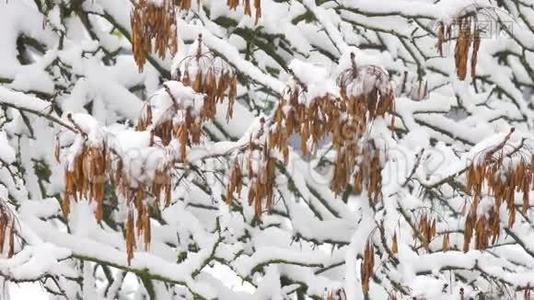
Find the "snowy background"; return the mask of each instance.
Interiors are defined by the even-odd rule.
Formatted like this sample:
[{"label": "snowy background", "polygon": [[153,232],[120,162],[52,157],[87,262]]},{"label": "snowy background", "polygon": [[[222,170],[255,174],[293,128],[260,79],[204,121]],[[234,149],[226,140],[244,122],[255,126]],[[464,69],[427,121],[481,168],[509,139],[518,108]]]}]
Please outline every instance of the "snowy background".
[{"label": "snowy background", "polygon": [[534,3],[530,0],[348,0],[326,1],[298,0],[206,0],[194,1],[146,0],[0,0],[0,251],[0,273],[11,299],[366,299],[534,299],[534,207],[531,202],[534,179]]}]

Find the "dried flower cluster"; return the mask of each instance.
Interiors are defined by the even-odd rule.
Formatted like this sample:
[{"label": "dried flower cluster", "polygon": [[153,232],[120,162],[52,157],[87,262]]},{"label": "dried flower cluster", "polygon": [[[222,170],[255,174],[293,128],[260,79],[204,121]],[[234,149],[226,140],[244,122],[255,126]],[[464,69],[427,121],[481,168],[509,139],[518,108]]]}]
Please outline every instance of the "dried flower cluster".
[{"label": "dried flower cluster", "polygon": [[187,8],[188,1],[165,0],[159,5],[153,1],[147,0],[138,0],[133,2],[133,9],[130,20],[132,32],[131,42],[133,50],[134,58],[141,72],[145,62],[145,53],[150,53],[154,52],[163,58],[168,49],[173,56],[177,51],[176,7],[175,4],[180,3],[183,8]]},{"label": "dried flower cluster", "polygon": [[[466,192],[472,195],[473,199],[465,221],[464,246],[464,251],[468,251],[473,232],[475,236],[475,249],[485,249],[498,238],[501,229],[499,209],[505,203],[508,214],[508,226],[511,227],[515,222],[516,213],[515,200],[515,193],[520,191],[523,195],[522,202],[522,209],[525,213],[530,206],[529,194],[534,180],[534,160],[531,156],[525,157],[521,151],[521,146],[514,148],[509,152],[503,151],[514,130],[512,129],[500,144],[493,147],[484,153],[471,164],[467,170]],[[487,187],[489,196],[493,196],[494,201],[493,206],[486,211],[479,211],[479,204],[481,200],[483,187]]]},{"label": "dried flower cluster", "polygon": [[[455,62],[458,78],[463,81],[466,78],[468,61],[470,48],[472,47],[471,54],[471,59],[470,63],[471,67],[471,78],[475,78],[476,72],[477,58],[480,45],[480,35],[481,31],[478,24],[476,15],[469,14],[464,16],[459,17],[454,21],[457,28],[457,38],[455,48]],[[443,45],[444,41],[451,40],[451,30],[452,32],[451,24],[447,25],[441,22],[438,27],[438,31],[437,35],[438,39],[437,46],[439,54],[443,57]]]}]

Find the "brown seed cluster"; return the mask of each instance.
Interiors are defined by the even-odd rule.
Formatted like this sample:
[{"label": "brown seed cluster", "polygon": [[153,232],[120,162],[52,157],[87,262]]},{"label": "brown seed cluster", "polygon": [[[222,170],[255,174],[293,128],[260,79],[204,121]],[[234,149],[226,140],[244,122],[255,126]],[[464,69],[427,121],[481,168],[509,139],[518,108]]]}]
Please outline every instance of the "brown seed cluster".
[{"label": "brown seed cluster", "polygon": [[[190,10],[192,5],[192,0],[162,0],[160,4],[156,4],[154,1],[146,0],[137,0],[133,2],[133,8],[130,19],[130,23],[132,31],[132,36],[131,40],[134,58],[141,72],[145,63],[145,55],[148,53],[157,53],[159,57],[164,58],[167,50],[173,55],[177,53],[177,22],[176,24],[178,10]],[[262,17],[261,0],[254,0],[255,16],[255,24]],[[246,15],[252,16],[251,4],[251,0],[242,0],[242,4]],[[229,8],[235,10],[240,4],[240,0],[227,0],[227,4]],[[201,6],[200,0],[197,0],[198,6]]]},{"label": "brown seed cluster", "polygon": [[310,151],[308,142],[311,138],[312,147],[317,146],[320,141],[330,133],[335,131],[336,127],[336,123],[340,118],[340,112],[336,104],[336,99],[329,95],[315,98],[309,106],[300,101],[301,94],[306,92],[306,86],[298,83],[295,87],[287,89],[285,95],[279,101],[273,117],[273,125],[270,131],[269,142],[270,147],[277,149],[283,154],[286,164],[289,152],[288,147],[288,138],[294,134],[298,134],[300,142],[300,150],[303,155],[308,155]]},{"label": "brown seed cluster", "polygon": [[363,259],[361,267],[361,279],[362,289],[364,294],[368,294],[369,290],[370,279],[372,278],[374,271],[374,247],[372,241],[369,240],[366,245],[364,252]]},{"label": "brown seed cluster", "polygon": [[[476,14],[475,16],[470,14],[465,16],[459,17],[456,19],[454,24],[457,29],[457,38],[455,48],[455,62],[458,78],[463,81],[466,78],[468,61],[470,48],[472,47],[470,64],[471,68],[471,78],[474,78],[476,74],[476,70],[477,58],[480,45],[480,35],[481,31],[478,25]],[[439,54],[443,57],[443,43],[451,38],[452,25],[447,25],[442,22],[439,24],[437,36],[438,38],[437,46]]]},{"label": "brown seed cluster", "polygon": [[[529,194],[534,181],[534,160],[531,156],[525,157],[522,153],[520,148],[514,148],[510,153],[506,153],[504,149],[514,130],[512,129],[502,142],[486,152],[469,167],[466,173],[467,180],[466,185],[466,192],[474,197],[467,215],[464,232],[464,251],[468,251],[473,232],[475,236],[475,249],[485,249],[498,238],[501,230],[499,208],[505,203],[508,214],[508,227],[514,226],[516,216],[515,193],[520,191],[523,195],[522,202],[522,211],[526,212],[530,206]],[[481,216],[477,211],[484,186],[488,189],[488,195],[494,198],[493,206]]]},{"label": "brown seed cluster", "polygon": [[15,216],[4,200],[0,198],[0,252],[6,254],[9,259],[14,255],[15,237],[17,233]]},{"label": "brown seed cluster", "polygon": [[[338,80],[341,98],[329,94],[318,96],[308,101],[307,86],[293,74],[293,84],[288,87],[279,101],[271,121],[262,121],[260,132],[267,133],[267,142],[261,143],[251,140],[249,144],[247,157],[248,175],[252,184],[249,188],[249,202],[254,205],[257,217],[261,214],[262,201],[265,200],[267,209],[272,209],[275,166],[275,160],[269,152],[276,149],[283,155],[284,163],[288,163],[290,136],[298,136],[300,149],[302,155],[308,155],[326,138],[331,137],[336,151],[334,174],[330,188],[337,193],[341,193],[352,181],[354,193],[360,193],[365,189],[374,201],[382,200],[381,185],[382,180],[381,173],[380,152],[373,140],[361,141],[366,132],[369,123],[393,110],[394,94],[386,72],[376,66],[369,66],[360,68],[356,67],[354,55],[352,55],[352,67],[342,73]],[[238,165],[234,165],[226,191],[226,200],[230,203],[233,193],[241,187],[238,183],[241,172]],[[255,169],[250,167],[256,161],[261,161],[260,168]]]},{"label": "brown seed cluster", "polygon": [[[154,121],[152,104],[148,103],[145,107],[142,115],[137,124],[137,131],[150,130],[153,135],[159,137],[165,146],[174,138],[180,142],[181,161],[187,161],[187,145],[200,143],[202,125],[206,122],[213,119],[216,113],[216,103],[222,103],[224,99],[228,99],[227,114],[227,121],[233,116],[233,107],[237,94],[237,77],[232,68],[218,57],[213,56],[209,51],[203,52],[201,36],[199,36],[197,49],[195,55],[186,57],[178,67],[175,78],[184,85],[189,86],[196,92],[204,95],[201,109],[199,113],[195,112],[192,104],[185,105],[183,99],[177,99],[171,91],[168,85],[164,85],[165,90],[173,102],[162,118]],[[184,116],[178,120],[172,117],[177,115]]]},{"label": "brown seed cluster", "polygon": [[242,181],[241,166],[240,166],[238,161],[236,160],[233,165],[231,170],[229,180],[226,188],[226,192],[225,199],[227,204],[231,203],[235,197],[234,196],[235,194],[239,195],[241,191],[242,187]]},{"label": "brown seed cluster", "polygon": [[[248,151],[246,161],[247,174],[249,179],[249,188],[248,199],[249,205],[253,205],[256,217],[260,216],[262,212],[263,199],[265,199],[265,205],[269,211],[271,210],[273,205],[274,191],[275,167],[275,158],[270,155],[270,150],[264,145],[260,145],[251,140],[249,143]],[[254,165],[259,162],[260,162],[258,166]]]},{"label": "brown seed cluster", "polygon": [[225,199],[228,205],[236,198],[235,195],[239,195],[242,189],[242,180],[247,177],[248,183],[248,204],[254,207],[255,216],[259,219],[265,207],[270,212],[273,206],[275,182],[275,175],[276,159],[270,152],[272,148],[267,140],[265,133],[271,122],[261,117],[259,131],[252,135],[246,145],[241,149],[243,161],[243,171],[237,159],[235,160],[230,172],[229,179],[226,188]]},{"label": "brown seed cluster", "polygon": [[[125,168],[121,157],[114,152],[108,152],[105,142],[100,146],[91,146],[85,141],[77,152],[72,161],[65,169],[65,190],[62,202],[62,208],[65,218],[70,214],[70,202],[84,199],[88,199],[96,204],[95,217],[97,221],[101,221],[103,217],[103,206],[106,180],[111,179],[116,189],[116,193],[122,199],[126,199],[128,208],[128,219],[125,224],[126,230],[126,239],[128,262],[130,262],[135,244],[135,238],[132,234],[137,227],[137,235],[144,237],[145,249],[150,245],[150,207],[158,208],[160,199],[164,198],[166,207],[170,204],[171,178],[169,164],[164,168],[156,170],[153,182],[139,182],[129,177],[129,171]],[[134,228],[134,215],[137,220]],[[148,203],[148,197],[154,200]]]},{"label": "brown seed cluster", "polygon": [[130,19],[132,34],[131,40],[135,62],[142,72],[145,61],[145,54],[155,52],[163,59],[168,49],[173,56],[177,51],[176,7],[179,2],[182,8],[188,8],[188,1],[167,0],[163,0],[160,6],[149,0],[138,0],[133,2],[133,10]]},{"label": "brown seed cluster", "polygon": [[[341,74],[338,80],[341,97],[327,94],[308,99],[308,87],[293,74],[294,83],[287,88],[279,100],[271,120],[262,122],[261,132],[268,134],[266,143],[257,143],[251,140],[249,147],[248,166],[254,160],[260,159],[262,163],[259,170],[248,169],[248,176],[252,179],[253,187],[249,188],[249,201],[255,205],[256,214],[261,213],[262,201],[266,199],[266,206],[269,210],[272,206],[275,161],[270,154],[270,150],[277,150],[283,155],[284,163],[288,164],[289,148],[289,137],[298,135],[300,152],[304,155],[308,155],[316,149],[324,139],[331,138],[336,152],[334,174],[330,188],[338,194],[344,191],[349,184],[353,182],[353,192],[360,193],[365,189],[373,201],[382,200],[381,187],[381,167],[380,152],[372,139],[363,139],[369,124],[378,117],[382,117],[394,110],[394,99],[393,88],[385,71],[375,66],[356,67],[355,56],[351,54],[352,66]],[[227,201],[231,201],[230,197],[238,187],[235,166],[227,188]]]},{"label": "brown seed cluster", "polygon": [[116,192],[122,199],[126,199],[128,211],[127,219],[125,223],[125,233],[128,263],[133,259],[133,251],[136,247],[136,236],[143,237],[145,251],[149,248],[151,239],[150,218],[151,211],[158,211],[162,199],[165,207],[171,204],[171,166],[170,161],[155,171],[154,177],[143,182],[129,176],[129,171],[124,164],[122,158],[118,157],[115,166],[113,178],[113,184],[116,188]]},{"label": "brown seed cluster", "polygon": [[237,94],[237,75],[231,66],[219,57],[215,56],[209,51],[205,51],[205,47],[202,42],[202,37],[200,34],[197,41],[197,47],[195,54],[184,58],[178,67],[176,74],[176,80],[181,81],[184,85],[192,87],[195,92],[201,93],[205,94],[204,104],[200,116],[202,120],[210,120],[215,116],[217,103],[222,103],[225,97],[228,99],[227,120],[231,118],[233,114],[233,107]]},{"label": "brown seed cluster", "polygon": [[341,146],[336,154],[336,159],[334,169],[334,177],[331,183],[331,189],[337,193],[343,192],[350,180],[350,176],[353,176],[352,183],[352,191],[357,194],[361,193],[365,190],[368,194],[370,199],[376,202],[382,200],[382,190],[381,186],[382,178],[381,172],[380,153],[376,147],[373,140],[367,140],[363,145],[353,144]]},{"label": "brown seed cluster", "polygon": [[433,219],[426,214],[423,214],[419,219],[419,221],[417,225],[418,234],[415,235],[419,237],[423,247],[427,250],[431,249],[429,247],[430,243],[435,236],[436,234],[436,219]]},{"label": "brown seed cluster", "polygon": [[[125,233],[128,264],[131,260],[136,246],[136,239],[143,239],[145,250],[150,246],[150,212],[158,209],[162,200],[165,206],[170,205],[172,185],[171,167],[176,161],[186,162],[187,146],[200,142],[202,125],[215,116],[217,103],[221,103],[225,97],[229,99],[228,119],[232,114],[232,106],[236,98],[237,78],[229,66],[220,62],[216,66],[210,65],[204,68],[196,68],[196,73],[189,72],[189,66],[195,63],[199,66],[201,60],[208,58],[213,65],[215,60],[210,54],[201,53],[200,46],[196,56],[184,60],[184,71],[177,78],[197,92],[201,102],[199,107],[193,102],[178,98],[171,89],[173,83],[164,83],[164,89],[172,103],[164,112],[159,111],[156,117],[153,109],[161,109],[151,101],[147,102],[137,125],[137,131],[151,131],[151,142],[149,147],[160,148],[166,146],[174,139],[179,140],[180,150],[179,157],[169,159],[160,165],[152,178],[142,180],[130,177],[130,171],[124,161],[128,157],[121,157],[115,150],[108,151],[106,143],[102,142],[100,147],[87,142],[87,135],[73,122],[83,140],[80,148],[65,171],[65,191],[62,204],[63,213],[68,216],[70,209],[70,201],[85,198],[96,203],[95,215],[98,221],[102,220],[105,185],[106,180],[110,179],[120,199],[125,199],[128,209],[125,224]],[[56,155],[59,159],[59,146],[56,150]]]},{"label": "brown seed cluster", "polygon": [[340,109],[346,118],[340,119],[333,136],[333,144],[336,150],[334,178],[330,188],[337,193],[341,193],[349,182],[353,181],[353,191],[359,193],[365,188],[374,201],[382,199],[381,188],[381,175],[380,154],[373,140],[363,139],[369,125],[375,118],[384,116],[394,110],[394,93],[387,74],[384,70],[375,66],[357,67],[355,62],[354,55],[351,55],[352,67],[344,71],[338,79],[341,95]]},{"label": "brown seed cluster", "polygon": [[398,241],[397,234],[395,231],[393,238],[392,239],[391,248],[391,252],[394,256],[395,255],[398,253]]},{"label": "brown seed cluster", "polygon": [[[168,145],[172,139],[178,139],[180,147],[180,160],[184,163],[187,159],[187,146],[193,144],[199,144],[201,135],[202,121],[194,112],[192,106],[186,105],[179,99],[174,96],[168,86],[164,84],[166,92],[172,100],[173,104],[169,108],[162,118],[155,120],[152,115],[152,104],[148,102],[145,106],[141,117],[138,121],[136,128],[139,132],[149,130],[152,136],[160,138],[163,145]],[[183,116],[182,118],[174,119],[175,114]]]},{"label": "brown seed cluster", "polygon": [[390,82],[388,74],[381,67],[370,65],[371,66],[357,67],[355,60],[355,55],[351,53],[352,66],[343,72],[338,79],[338,83],[343,104],[342,108],[357,121],[362,122],[366,125],[377,117],[382,116],[394,110],[394,90]]},{"label": "brown seed cluster", "polygon": [[[237,94],[237,76],[231,67],[221,59],[215,56],[202,45],[202,37],[199,35],[197,48],[194,54],[183,59],[179,65],[176,74],[175,79],[184,85],[192,88],[194,92],[202,94],[202,101],[200,109],[195,104],[178,98],[173,94],[170,83],[164,84],[164,88],[172,103],[166,111],[157,117],[153,115],[154,103],[150,102],[146,105],[137,125],[137,130],[142,131],[149,130],[152,136],[160,139],[163,145],[168,145],[172,139],[176,139],[180,146],[180,156],[176,161],[187,162],[187,146],[200,143],[202,126],[206,122],[213,119],[216,113],[216,105],[223,102],[224,98],[228,99],[227,119],[231,118],[233,113],[233,107]],[[119,191],[135,209],[135,212],[130,211],[125,226],[128,260],[132,259],[135,246],[135,237],[142,235],[147,249],[150,242],[150,207],[144,199],[149,195],[155,199],[155,207],[158,207],[161,198],[163,198],[166,206],[170,205],[171,197],[171,166],[174,162],[167,163],[164,167],[157,170],[153,182],[137,183],[135,187],[131,186],[132,178],[128,178],[126,171],[121,172],[122,163],[120,160],[115,179],[115,184],[119,187]],[[234,191],[239,192],[241,188],[240,178],[241,174],[234,168],[231,183],[236,184],[228,186],[229,194],[226,199],[230,199]]]},{"label": "brown seed cluster", "polygon": [[106,178],[107,164],[107,153],[105,143],[101,146],[91,146],[83,144],[70,165],[66,167],[64,175],[65,183],[65,189],[62,201],[62,208],[64,216],[68,217],[70,210],[70,203],[73,198],[76,202],[82,198],[91,199],[96,205],[95,216],[98,221],[102,220],[103,213],[103,204]]},{"label": "brown seed cluster", "polygon": [[394,107],[394,94],[387,73],[377,66],[356,67],[355,56],[351,54],[352,66],[343,72],[338,79],[341,98],[336,98],[330,95],[314,98],[308,106],[300,100],[301,95],[307,91],[307,87],[297,80],[297,85],[293,88],[288,89],[285,96],[280,100],[273,118],[274,124],[270,137],[271,146],[282,152],[287,161],[287,138],[293,134],[298,134],[300,138],[300,150],[305,155],[309,153],[308,140],[314,148],[324,137],[331,137],[336,153],[334,173],[331,189],[337,193],[341,193],[351,181],[354,192],[359,193],[365,187],[374,200],[381,199],[381,173],[379,152],[372,140],[362,142],[362,138],[365,134],[369,124],[375,119],[393,111]]}]

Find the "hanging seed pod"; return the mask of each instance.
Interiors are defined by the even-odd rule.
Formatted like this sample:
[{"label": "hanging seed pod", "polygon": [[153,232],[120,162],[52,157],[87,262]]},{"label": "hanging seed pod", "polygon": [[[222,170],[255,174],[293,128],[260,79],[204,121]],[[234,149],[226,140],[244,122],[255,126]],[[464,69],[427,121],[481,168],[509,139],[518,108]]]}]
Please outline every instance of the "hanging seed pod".
[{"label": "hanging seed pod", "polygon": [[443,56],[443,44],[445,37],[445,26],[443,22],[440,22],[438,27],[438,31],[437,36],[438,40],[436,46],[438,50],[440,56]]},{"label": "hanging seed pod", "polygon": [[[471,54],[471,59],[470,63],[471,69],[471,78],[475,79],[478,53],[480,46],[480,28],[478,27],[477,16],[468,14],[466,15],[457,17],[455,21],[454,21],[457,28],[457,38],[455,46],[455,64],[457,75],[460,80],[465,80],[467,73],[467,65],[469,57],[469,50],[472,45],[473,48]],[[450,40],[451,30],[451,25],[446,25],[442,22],[440,22],[437,31],[437,43],[436,47],[440,56],[443,56],[443,43],[445,39]]]},{"label": "hanging seed pod", "polygon": [[9,228],[9,238],[8,251],[7,255],[9,259],[10,258],[12,257],[14,253],[15,237],[16,230],[15,225],[14,219],[12,219],[11,224]]},{"label": "hanging seed pod", "polygon": [[239,5],[239,0],[227,0],[227,5],[229,8],[230,9],[235,10]]},{"label": "hanging seed pod", "polygon": [[238,76],[234,75],[231,80],[229,88],[228,100],[228,105],[226,118],[228,122],[232,117],[233,115],[233,107],[236,99],[237,93],[237,77]]},{"label": "hanging seed pod", "polygon": [[251,16],[251,9],[250,0],[243,0],[244,10],[245,15]]},{"label": "hanging seed pod", "polygon": [[396,231],[392,239],[391,251],[394,255],[398,253],[398,245],[397,236]]},{"label": "hanging seed pod", "polygon": [[466,218],[466,219],[464,231],[464,240],[463,251],[466,252],[470,249],[469,248],[470,243],[473,233],[476,221],[476,214],[472,209]]},{"label": "hanging seed pod", "polygon": [[524,290],[523,295],[524,300],[530,300],[531,298],[532,293],[532,289],[528,283],[527,286]]},{"label": "hanging seed pod", "polygon": [[442,249],[442,251],[446,252],[446,250],[447,252],[450,248],[449,233],[445,233],[443,236]]},{"label": "hanging seed pod", "polygon": [[455,48],[455,61],[457,72],[458,77],[460,80],[464,80],[466,76],[467,72],[467,64],[469,53],[469,49],[471,45],[472,41],[471,28],[471,19],[467,17],[463,18],[459,18],[458,21],[459,30],[458,35],[458,39]]},{"label": "hanging seed pod", "polygon": [[14,213],[13,213],[4,200],[0,198],[0,252],[10,258],[14,255],[15,238],[17,231],[15,217]]},{"label": "hanging seed pod", "polygon": [[239,194],[241,191],[242,186],[241,179],[242,175],[241,174],[241,169],[237,161],[235,161],[231,171],[229,180],[226,191],[226,195],[225,199],[227,204],[230,204],[234,198],[233,195],[235,193]]},{"label": "hanging seed pod", "polygon": [[262,17],[261,2],[261,0],[254,0],[255,14],[255,24],[257,24],[259,19]]},{"label": "hanging seed pod", "polygon": [[135,233],[133,212],[129,211],[125,227],[125,232],[126,248],[128,265],[130,265],[134,254],[135,244]]},{"label": "hanging seed pod", "polygon": [[363,258],[361,269],[361,281],[363,293],[367,295],[369,291],[369,286],[370,280],[373,274],[374,264],[374,248],[372,242],[368,241],[365,248]]},{"label": "hanging seed pod", "polygon": [[59,138],[56,136],[54,152],[54,157],[57,163],[61,162],[60,161],[60,150],[61,144],[60,146]]}]

